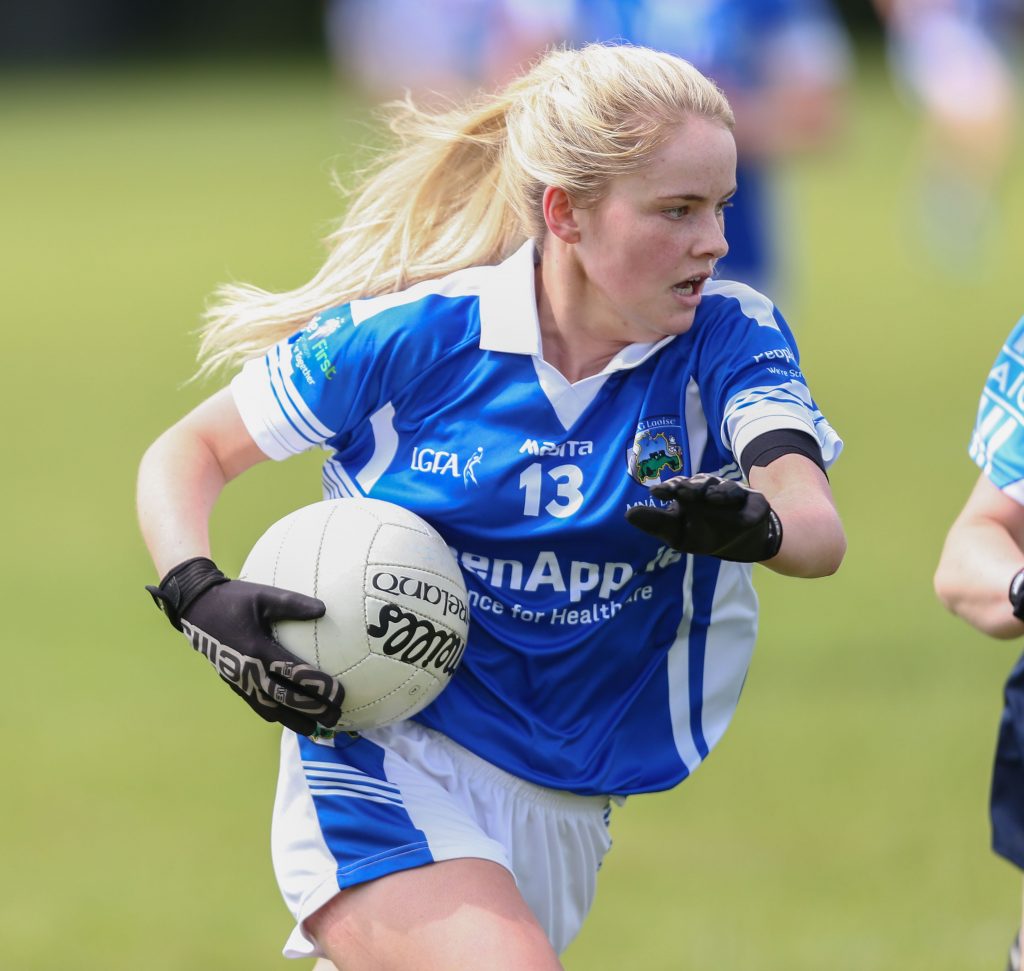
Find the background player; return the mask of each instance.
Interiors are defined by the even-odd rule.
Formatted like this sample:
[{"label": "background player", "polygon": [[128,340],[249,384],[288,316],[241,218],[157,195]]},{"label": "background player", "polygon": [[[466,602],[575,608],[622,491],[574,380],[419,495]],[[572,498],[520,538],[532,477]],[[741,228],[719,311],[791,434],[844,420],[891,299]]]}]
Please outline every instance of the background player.
[{"label": "background player", "polygon": [[341,77],[354,82],[375,101],[399,98],[411,91],[419,104],[467,96],[476,90],[504,84],[550,44],[567,39],[573,14],[573,0],[430,0],[329,0],[325,6],[325,33],[332,61]]},{"label": "background player", "polygon": [[845,115],[844,98],[853,58],[845,27],[828,0],[706,0],[684,4],[671,0],[576,0],[571,37],[577,41],[618,39],[663,50],[684,57],[723,88],[735,113],[738,152],[737,193],[728,217],[727,234],[729,249],[718,270],[725,278],[739,280],[776,296],[780,282],[788,276],[785,260],[793,248],[790,206],[779,182],[779,166],[795,158],[833,145],[842,129]]},{"label": "background player", "polygon": [[1021,5],[1013,0],[874,0],[885,27],[890,68],[902,92],[920,113],[920,149],[911,196],[918,210],[914,215],[925,251],[944,266],[959,272],[983,262],[983,243],[999,217],[1001,191],[1017,135],[1019,102],[1014,64],[1020,53]]},{"label": "background player", "polygon": [[[1020,416],[1019,393],[1024,381],[1024,317],[1010,335],[994,365],[983,390],[969,454],[983,471],[964,507],[949,531],[935,577],[936,592],[944,604],[974,627],[995,638],[1014,639],[1024,635],[1024,428]],[[1024,870],[1024,656],[1020,657],[1005,685],[1005,700],[995,758],[990,805],[994,851]],[[1011,952],[1009,967],[1015,971],[1020,967],[1019,935]]]},{"label": "background player", "polygon": [[[789,326],[767,298],[743,285],[710,279],[725,252],[724,212],[735,189],[734,117],[721,91],[683,60],[640,48],[594,46],[552,53],[501,92],[437,116],[406,107],[393,126],[403,141],[358,191],[323,267],[310,283],[286,295],[230,286],[212,314],[202,347],[207,368],[248,362],[234,380],[161,436],[145,454],[139,476],[139,519],[162,581],[156,595],[173,622],[188,621],[265,675],[248,681],[219,673],[262,717],[286,723],[273,836],[276,873],[297,921],[286,955],[326,954],[347,968],[553,968],[590,907],[612,798],[674,786],[694,771],[722,735],[738,700],[752,651],[757,617],[750,563],[805,578],[831,574],[846,546],[824,471],[842,445],[808,392]],[[441,697],[412,722],[315,743],[303,735],[337,718],[338,691],[287,675],[287,654],[267,636],[268,615],[314,616],[320,602],[225,578],[209,558],[208,517],[226,482],[267,457],[280,459],[320,443],[332,450],[322,473],[326,496],[366,494],[402,503],[429,520],[457,552],[477,609],[461,671]],[[413,449],[440,446],[458,459],[450,476],[416,468]],[[653,454],[670,441],[683,476]],[[471,477],[455,470],[476,455]]]},{"label": "background player", "polygon": [[737,193],[732,203],[727,233],[729,252],[718,269],[721,275],[775,295],[789,268],[785,264],[796,228],[789,220],[790,207],[778,181],[780,164],[834,144],[844,124],[844,96],[852,58],[847,31],[828,0],[704,0],[687,3],[664,0],[452,0],[426,5],[406,0],[336,0],[327,6],[327,35],[335,66],[375,99],[400,97],[410,90],[419,101],[449,97],[502,83],[551,43],[626,42],[663,50],[687,59],[724,89],[735,115],[738,148]]}]

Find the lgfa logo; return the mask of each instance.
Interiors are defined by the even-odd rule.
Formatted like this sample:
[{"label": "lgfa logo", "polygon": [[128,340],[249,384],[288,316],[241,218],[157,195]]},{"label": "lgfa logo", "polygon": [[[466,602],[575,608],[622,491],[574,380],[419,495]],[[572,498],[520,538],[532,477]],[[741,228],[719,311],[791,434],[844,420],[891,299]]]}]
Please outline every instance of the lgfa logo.
[{"label": "lgfa logo", "polygon": [[631,445],[626,452],[627,468],[630,476],[641,484],[683,474],[684,462],[681,443],[682,433],[679,416],[658,416],[639,422]]},{"label": "lgfa logo", "polygon": [[435,475],[449,475],[455,478],[461,477],[465,486],[477,485],[477,469],[482,461],[484,450],[481,445],[464,461],[457,452],[427,447],[413,447],[410,468],[415,471]]}]

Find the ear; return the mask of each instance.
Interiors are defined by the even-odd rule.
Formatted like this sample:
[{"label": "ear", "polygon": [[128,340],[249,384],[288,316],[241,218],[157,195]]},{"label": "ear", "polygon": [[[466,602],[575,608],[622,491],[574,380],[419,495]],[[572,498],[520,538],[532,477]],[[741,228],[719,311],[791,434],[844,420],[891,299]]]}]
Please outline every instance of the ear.
[{"label": "ear", "polygon": [[557,238],[566,243],[573,244],[579,241],[580,233],[576,218],[572,200],[564,189],[552,186],[547,186],[544,191],[542,202],[543,214],[548,231]]}]

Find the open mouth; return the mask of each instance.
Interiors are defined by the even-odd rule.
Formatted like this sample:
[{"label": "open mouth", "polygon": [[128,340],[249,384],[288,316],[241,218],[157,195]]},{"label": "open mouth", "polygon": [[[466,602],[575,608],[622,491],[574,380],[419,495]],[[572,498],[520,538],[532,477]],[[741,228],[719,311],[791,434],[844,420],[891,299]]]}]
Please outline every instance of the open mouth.
[{"label": "open mouth", "polygon": [[690,295],[699,294],[704,283],[707,278],[706,274],[698,274],[672,286],[673,291],[682,295]]}]

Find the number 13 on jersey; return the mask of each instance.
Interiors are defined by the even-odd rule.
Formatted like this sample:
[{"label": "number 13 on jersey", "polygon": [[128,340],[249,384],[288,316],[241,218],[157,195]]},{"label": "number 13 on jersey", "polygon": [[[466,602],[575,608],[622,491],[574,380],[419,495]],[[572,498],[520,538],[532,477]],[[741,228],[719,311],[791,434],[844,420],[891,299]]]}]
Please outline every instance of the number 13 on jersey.
[{"label": "number 13 on jersey", "polygon": [[541,503],[543,498],[554,493],[553,497],[542,506],[548,514],[558,518],[566,518],[576,513],[582,504],[584,497],[581,491],[583,476],[581,469],[577,466],[569,464],[560,465],[545,471],[540,463],[532,463],[522,473],[519,480],[520,489],[524,490],[524,516],[539,516],[541,509]]}]

